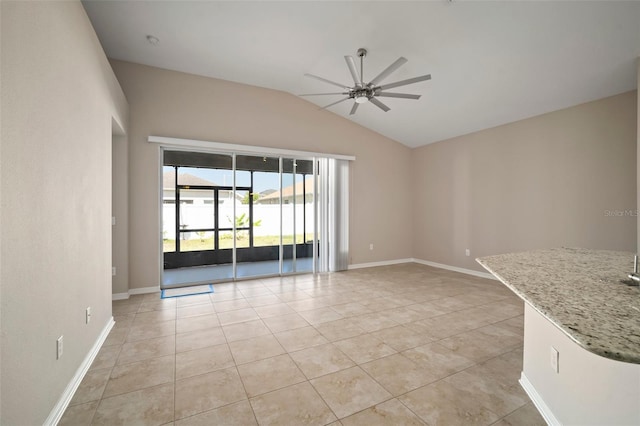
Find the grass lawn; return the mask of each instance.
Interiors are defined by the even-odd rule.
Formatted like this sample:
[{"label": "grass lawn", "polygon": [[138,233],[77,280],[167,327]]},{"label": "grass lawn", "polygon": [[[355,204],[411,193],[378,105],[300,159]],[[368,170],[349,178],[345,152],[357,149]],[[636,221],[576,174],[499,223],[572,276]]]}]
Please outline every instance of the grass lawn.
[{"label": "grass lawn", "polygon": [[[180,244],[182,252],[187,251],[210,250],[214,250],[214,238],[211,237],[202,239],[198,238],[187,240],[181,240]],[[269,246],[276,246],[280,244],[279,236],[254,236],[254,247]],[[230,234],[220,236],[220,249],[229,249],[233,248],[233,240]],[[175,240],[164,239],[163,242],[163,252],[171,252],[175,251]],[[249,247],[249,240],[248,236],[239,236],[236,240],[236,248],[245,248]],[[293,235],[285,235],[283,238],[283,245],[291,245],[293,242]],[[302,235],[297,235],[297,244],[304,243]],[[306,241],[313,240],[313,234],[307,234]]]}]

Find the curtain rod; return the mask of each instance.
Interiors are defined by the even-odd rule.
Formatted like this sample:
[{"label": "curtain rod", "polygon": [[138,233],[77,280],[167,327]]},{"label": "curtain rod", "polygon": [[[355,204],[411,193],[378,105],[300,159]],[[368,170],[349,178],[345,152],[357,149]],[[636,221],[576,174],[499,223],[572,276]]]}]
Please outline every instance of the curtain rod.
[{"label": "curtain rod", "polygon": [[203,148],[211,150],[246,154],[269,155],[280,154],[278,155],[301,157],[320,157],[351,161],[355,161],[357,157],[347,155],[323,153],[265,147],[247,145],[233,144],[217,142],[187,139],[157,136],[148,136],[148,142],[160,144],[167,147],[199,148]]}]

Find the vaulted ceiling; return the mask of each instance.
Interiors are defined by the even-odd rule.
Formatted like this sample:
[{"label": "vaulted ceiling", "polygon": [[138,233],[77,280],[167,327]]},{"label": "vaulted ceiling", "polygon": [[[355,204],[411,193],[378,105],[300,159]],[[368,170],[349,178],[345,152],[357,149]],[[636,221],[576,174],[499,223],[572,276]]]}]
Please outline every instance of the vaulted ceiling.
[{"label": "vaulted ceiling", "polygon": [[[284,91],[293,94],[337,91],[336,87],[302,76],[307,72],[350,86],[353,82],[343,56],[356,54],[357,48],[364,47],[369,52],[365,60],[364,77],[367,82],[402,55],[409,61],[384,81],[391,82],[430,73],[432,80],[394,89],[398,92],[421,94],[420,100],[382,99],[392,109],[386,113],[369,103],[361,105],[355,115],[349,116],[353,101],[342,102],[329,110],[408,146],[415,147],[635,89],[637,85],[637,59],[640,55],[640,2],[595,1],[541,2],[509,1],[285,1],[229,2],[207,1],[122,1],[88,0],[83,3],[107,55],[112,58]],[[321,106],[340,100],[341,96],[304,98]],[[147,41],[148,34],[160,40],[155,46]]]}]

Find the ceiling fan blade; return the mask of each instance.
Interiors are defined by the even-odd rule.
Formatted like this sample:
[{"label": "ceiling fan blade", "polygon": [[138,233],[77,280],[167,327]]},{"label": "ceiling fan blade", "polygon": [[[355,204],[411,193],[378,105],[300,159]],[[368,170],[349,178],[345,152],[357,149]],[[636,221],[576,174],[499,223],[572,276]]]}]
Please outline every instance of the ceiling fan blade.
[{"label": "ceiling fan blade", "polygon": [[350,97],[346,97],[340,100],[325,106],[320,109],[325,109],[342,102],[346,100],[350,99]]},{"label": "ceiling fan blade", "polygon": [[426,75],[413,78],[392,83],[380,86],[375,89],[381,90],[384,90],[397,87],[416,83],[422,81],[428,80],[432,79],[430,74]]},{"label": "ceiling fan blade", "polygon": [[389,111],[390,109],[390,108],[375,98],[373,97],[369,99],[370,102],[377,106],[385,112]]},{"label": "ceiling fan blade", "polygon": [[344,57],[355,84],[356,85],[360,85],[361,83],[359,80],[357,69],[355,63],[355,62],[352,56],[346,56]]},{"label": "ceiling fan blade", "polygon": [[405,57],[401,57],[394,62],[384,70],[369,83],[370,85],[375,86],[379,82],[383,80],[400,67],[408,61]]},{"label": "ceiling fan blade", "polygon": [[308,74],[304,74],[304,76],[316,79],[317,80],[322,81],[326,83],[334,85],[343,89],[350,89],[350,87],[336,82],[331,81],[321,77],[306,73]]},{"label": "ceiling fan blade", "polygon": [[375,96],[382,97],[400,98],[407,99],[412,99],[416,100],[420,99],[421,95],[408,94],[400,93],[384,92],[380,92],[375,94]]},{"label": "ceiling fan blade", "polygon": [[349,115],[353,115],[355,114],[357,109],[360,104],[356,102],[354,102],[354,104],[349,114]]},{"label": "ceiling fan blade", "polygon": [[299,96],[314,96],[333,95],[348,95],[348,92],[335,92],[333,93],[320,93],[302,94],[297,95]]}]

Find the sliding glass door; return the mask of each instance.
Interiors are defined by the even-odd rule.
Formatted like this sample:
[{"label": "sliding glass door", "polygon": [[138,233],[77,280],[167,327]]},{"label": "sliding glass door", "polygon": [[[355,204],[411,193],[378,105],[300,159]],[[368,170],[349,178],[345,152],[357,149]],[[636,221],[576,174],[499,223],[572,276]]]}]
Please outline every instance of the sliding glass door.
[{"label": "sliding glass door", "polygon": [[[262,199],[272,200],[275,198],[267,196],[278,192],[280,171],[280,159],[276,157],[236,155],[236,172],[237,180],[240,176],[249,183],[250,191],[242,193],[242,203],[236,214],[236,237],[243,241],[236,248],[236,278],[244,278],[264,276],[271,276],[280,274],[281,232],[280,207],[278,202],[262,204]],[[240,225],[246,226],[241,230]]]},{"label": "sliding glass door", "polygon": [[163,150],[163,208],[162,212],[163,230],[163,287],[209,282],[314,271],[314,254],[318,253],[315,225],[316,202],[315,185],[317,174],[314,159],[232,154],[222,154]]},{"label": "sliding glass door", "polygon": [[313,162],[299,159],[284,159],[283,164],[283,191],[282,207],[283,221],[283,238],[285,242],[285,253],[283,267],[284,272],[312,272],[313,268],[314,213],[314,185]]}]

